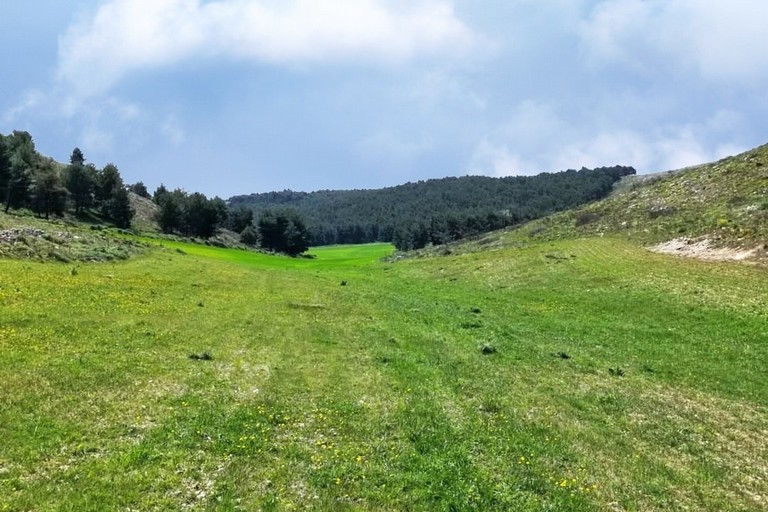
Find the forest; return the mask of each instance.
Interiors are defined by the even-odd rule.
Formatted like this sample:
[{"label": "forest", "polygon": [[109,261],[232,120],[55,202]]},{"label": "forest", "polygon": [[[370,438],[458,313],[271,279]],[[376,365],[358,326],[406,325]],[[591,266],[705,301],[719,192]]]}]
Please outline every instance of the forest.
[{"label": "forest", "polygon": [[320,191],[308,193],[289,190],[231,197],[227,202],[234,212],[242,209],[253,210],[257,215],[264,210],[294,209],[307,223],[312,246],[377,242],[392,242],[400,250],[416,249],[431,244],[442,244],[523,222],[605,197],[612,189],[614,182],[637,171],[631,167],[615,166],[524,176],[496,178],[481,176],[454,177],[428,180],[375,190]]}]

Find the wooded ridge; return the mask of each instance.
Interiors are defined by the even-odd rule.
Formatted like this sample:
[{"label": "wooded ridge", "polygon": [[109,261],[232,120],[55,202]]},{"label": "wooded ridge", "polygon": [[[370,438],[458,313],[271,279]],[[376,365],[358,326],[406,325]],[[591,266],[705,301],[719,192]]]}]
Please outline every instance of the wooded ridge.
[{"label": "wooded ridge", "polygon": [[615,182],[625,176],[637,173],[632,167],[616,166],[538,174],[534,176],[518,176],[497,178],[482,176],[453,177],[421,181],[377,190],[324,190],[310,193],[287,190],[276,192],[235,196],[227,200],[231,210],[252,209],[257,215],[262,211],[274,209],[293,209],[306,219],[312,245],[323,245],[376,242],[392,242],[400,249],[420,248],[430,243],[440,244],[516,224],[603,198],[609,194]]}]

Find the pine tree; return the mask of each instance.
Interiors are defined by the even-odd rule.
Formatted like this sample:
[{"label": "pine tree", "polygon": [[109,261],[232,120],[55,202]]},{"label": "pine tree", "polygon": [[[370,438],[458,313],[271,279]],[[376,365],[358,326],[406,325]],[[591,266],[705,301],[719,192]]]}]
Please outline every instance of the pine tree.
[{"label": "pine tree", "polygon": [[32,136],[28,132],[14,131],[5,141],[6,146],[7,168],[3,185],[5,208],[6,213],[12,208],[18,208],[28,205],[31,199],[30,190],[32,183],[32,171],[37,157]]},{"label": "pine tree", "polygon": [[53,161],[42,161],[34,173],[31,190],[31,205],[33,210],[39,215],[43,216],[48,221],[50,214],[62,216],[66,207],[67,191],[63,185],[58,171]]},{"label": "pine tree", "polygon": [[71,162],[65,171],[64,180],[64,184],[71,195],[74,205],[75,214],[83,214],[86,208],[90,208],[94,202],[94,193],[96,185],[97,172],[94,166],[90,164],[86,166],[84,163],[85,159],[82,152],[79,148],[75,148],[72,153],[70,160]]},{"label": "pine tree", "polygon": [[125,229],[130,228],[135,212],[132,208],[128,191],[122,186],[114,189],[111,196],[106,202],[104,206],[104,210],[107,215],[117,227]]}]

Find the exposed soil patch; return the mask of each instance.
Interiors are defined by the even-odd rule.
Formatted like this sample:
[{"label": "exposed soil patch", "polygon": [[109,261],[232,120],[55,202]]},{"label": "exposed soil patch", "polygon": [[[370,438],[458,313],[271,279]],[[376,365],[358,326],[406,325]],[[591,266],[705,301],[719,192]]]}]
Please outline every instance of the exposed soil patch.
[{"label": "exposed soil patch", "polygon": [[701,239],[678,238],[649,248],[651,251],[660,253],[677,255],[683,257],[689,257],[717,261],[742,261],[756,258],[759,254],[759,248],[731,247],[718,247],[711,241],[705,238]]}]

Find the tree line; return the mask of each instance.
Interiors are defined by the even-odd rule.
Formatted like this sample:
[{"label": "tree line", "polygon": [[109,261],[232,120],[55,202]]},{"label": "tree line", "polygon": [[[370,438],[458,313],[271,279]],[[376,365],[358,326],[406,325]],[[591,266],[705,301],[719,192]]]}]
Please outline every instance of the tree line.
[{"label": "tree line", "polygon": [[68,210],[79,216],[96,214],[120,227],[129,228],[135,213],[131,206],[129,191],[154,201],[158,207],[155,219],[163,232],[209,239],[221,229],[233,230],[244,244],[293,255],[302,254],[311,245],[353,244],[375,242],[391,242],[400,250],[416,249],[431,244],[442,244],[520,223],[606,197],[616,181],[636,171],[631,167],[619,166],[565,171],[528,176],[497,178],[474,176],[429,180],[376,190],[319,191],[310,193],[286,191],[232,197],[227,202],[218,197],[209,198],[199,192],[190,193],[178,188],[170,190],[161,184],[151,196],[142,182],[126,186],[116,166],[110,163],[100,170],[86,161],[81,149],[74,148],[67,166],[36,152],[32,137],[27,132],[15,131],[9,136],[0,135],[0,194],[6,214],[10,209],[29,208],[39,216],[62,215]]},{"label": "tree line", "polygon": [[15,131],[8,136],[0,134],[0,198],[4,212],[26,208],[46,219],[69,212],[81,218],[94,217],[110,222],[121,228],[129,228],[135,215],[131,202],[130,192],[152,200],[158,205],[156,220],[162,231],[208,239],[224,228],[236,230],[245,244],[292,255],[304,253],[309,248],[309,236],[304,222],[295,212],[283,210],[265,211],[256,219],[251,211],[231,211],[226,202],[219,197],[209,198],[200,192],[188,193],[182,189],[168,190],[163,184],[151,195],[142,181],[126,186],[117,167],[111,163],[100,169],[88,162],[79,147],[72,151],[69,164],[62,164],[39,153],[30,134],[24,131]]},{"label": "tree line", "polygon": [[175,233],[202,238],[209,238],[215,235],[219,229],[227,229],[239,234],[241,242],[246,245],[295,256],[305,252],[309,247],[309,235],[304,221],[296,212],[289,209],[277,209],[263,210],[256,219],[253,210],[241,208],[232,211],[220,197],[208,198],[200,192],[189,193],[179,188],[170,191],[162,183],[151,197],[158,206],[156,219],[161,230],[169,234]]},{"label": "tree line", "polygon": [[37,152],[31,135],[24,131],[15,131],[7,136],[0,134],[0,197],[6,214],[12,209],[28,208],[41,217],[48,219],[51,215],[62,216],[67,209],[78,215],[94,213],[122,228],[129,228],[135,212],[131,206],[129,194],[118,169],[113,163],[99,170],[92,164],[86,164],[82,150],[74,148],[68,165],[63,165]]},{"label": "tree line", "polygon": [[394,243],[401,250],[420,248],[428,244],[441,244],[517,224],[605,197],[612,189],[616,181],[635,172],[632,167],[614,166],[521,176],[498,178],[471,176],[429,180],[376,190],[320,191],[308,193],[289,190],[232,197],[228,202],[231,209],[252,210],[257,213],[276,208],[290,208],[307,219],[311,245],[351,244],[381,241]]}]

